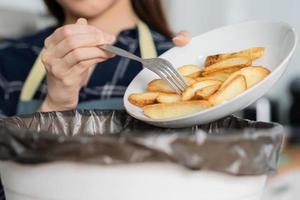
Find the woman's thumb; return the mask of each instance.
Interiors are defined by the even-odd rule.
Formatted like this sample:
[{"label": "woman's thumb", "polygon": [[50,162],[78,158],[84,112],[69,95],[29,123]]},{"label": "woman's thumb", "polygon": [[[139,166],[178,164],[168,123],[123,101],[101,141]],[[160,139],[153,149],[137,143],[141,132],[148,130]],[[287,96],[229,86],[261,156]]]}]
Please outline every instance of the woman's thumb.
[{"label": "woman's thumb", "polygon": [[76,22],[76,24],[85,25],[89,24],[88,23],[86,19],[84,18],[79,18]]}]

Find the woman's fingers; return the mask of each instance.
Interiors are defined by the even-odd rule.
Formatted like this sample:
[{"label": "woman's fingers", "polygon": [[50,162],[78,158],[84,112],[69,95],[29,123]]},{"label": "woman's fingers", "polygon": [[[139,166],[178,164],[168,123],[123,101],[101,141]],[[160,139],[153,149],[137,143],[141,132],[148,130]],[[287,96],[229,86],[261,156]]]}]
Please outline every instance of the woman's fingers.
[{"label": "woman's fingers", "polygon": [[114,41],[115,37],[112,35],[104,32],[92,26],[89,26],[86,19],[82,18],[81,18],[77,20],[76,24],[66,25],[57,29],[54,33],[45,40],[45,48],[53,48],[64,40],[68,38],[76,35],[87,34],[92,34],[99,35]]},{"label": "woman's fingers", "polygon": [[100,58],[103,59],[107,59],[113,57],[113,54],[110,53],[102,50],[102,49],[95,47],[91,47],[85,48],[85,47],[83,48],[79,48],[72,51],[66,55],[63,59],[65,63],[69,66],[72,66],[80,62],[87,60]]},{"label": "woman's fingers", "polygon": [[51,64],[46,65],[47,71],[56,77],[60,78],[60,79],[66,75],[75,65],[82,62],[92,60],[96,60],[94,59],[101,61],[105,60],[114,56],[113,54],[104,51],[96,47],[90,47],[88,48],[79,48],[74,50],[69,53],[64,57],[62,59],[56,58],[58,59],[53,59]]},{"label": "woman's fingers", "polygon": [[191,40],[192,36],[189,32],[185,31],[181,31],[179,32],[178,32],[172,40],[175,45],[178,46],[183,46],[185,45]]},{"label": "woman's fingers", "polygon": [[76,24],[72,24],[70,25],[66,25],[57,29],[56,30],[56,31],[45,40],[45,48],[50,48],[57,45],[60,42],[66,38],[74,35],[83,34],[96,33],[98,30],[94,27],[86,25]]},{"label": "woman's fingers", "polygon": [[86,34],[74,35],[66,38],[58,44],[54,48],[48,49],[52,52],[55,57],[60,58],[64,57],[66,54],[78,48],[87,47],[95,47],[104,44],[109,44],[114,42],[114,37],[108,36],[107,34],[99,33],[93,33],[89,34]]},{"label": "woman's fingers", "polygon": [[94,59],[83,61],[79,63],[74,66],[61,78],[60,77],[61,82],[63,85],[63,87],[72,88],[79,88],[83,85],[82,84],[86,82],[86,75],[88,72],[89,68],[93,67],[98,63],[104,60],[100,58],[95,58],[97,59]]},{"label": "woman's fingers", "polygon": [[78,63],[72,67],[68,73],[67,77],[70,76],[77,77],[81,77],[83,73],[87,72],[89,69],[89,68],[93,67],[98,63],[103,61],[105,59],[101,58],[95,58],[93,59],[82,61],[79,63]]}]

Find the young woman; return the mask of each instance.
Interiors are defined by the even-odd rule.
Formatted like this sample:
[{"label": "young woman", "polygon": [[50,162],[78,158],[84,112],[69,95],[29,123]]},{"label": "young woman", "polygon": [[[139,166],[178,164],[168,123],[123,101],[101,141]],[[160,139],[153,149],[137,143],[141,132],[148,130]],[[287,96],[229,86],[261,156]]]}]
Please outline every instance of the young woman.
[{"label": "young woman", "polygon": [[36,111],[55,111],[79,108],[117,109],[122,109],[122,97],[128,85],[142,68],[139,63],[113,55],[98,47],[104,44],[112,44],[143,57],[152,57],[159,55],[173,46],[172,40],[176,45],[183,45],[189,41],[190,35],[186,32],[182,32],[172,39],[172,34],[169,29],[159,0],[48,0],[44,0],[50,11],[59,23],[56,27],[51,27],[33,35],[16,40],[7,40],[0,45],[0,113],[7,116],[23,113],[30,113]]},{"label": "young woman", "polygon": [[[9,116],[22,113],[30,113],[37,110],[42,111],[66,110],[77,108],[122,109],[122,97],[129,83],[142,68],[140,64],[124,58],[116,57],[102,50],[98,47],[103,44],[113,44],[144,58],[159,55],[173,46],[172,40],[178,46],[186,44],[191,36],[186,32],[182,32],[172,39],[172,34],[167,25],[159,0],[48,0],[44,0],[50,11],[59,23],[56,27],[51,27],[33,35],[14,40],[6,40],[0,44],[0,115]],[[4,199],[3,192],[0,198]],[[0,183],[0,194],[2,189]]]}]

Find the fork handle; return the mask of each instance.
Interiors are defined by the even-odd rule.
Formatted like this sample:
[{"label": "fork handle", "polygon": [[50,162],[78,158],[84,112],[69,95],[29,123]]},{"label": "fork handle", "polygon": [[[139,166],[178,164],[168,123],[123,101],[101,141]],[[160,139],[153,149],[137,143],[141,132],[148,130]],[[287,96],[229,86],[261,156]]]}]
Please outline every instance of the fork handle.
[{"label": "fork handle", "polygon": [[139,62],[143,63],[143,59],[129,52],[115,46],[107,44],[103,44],[105,45],[100,45],[99,48],[103,49],[110,52],[120,56],[128,58]]}]

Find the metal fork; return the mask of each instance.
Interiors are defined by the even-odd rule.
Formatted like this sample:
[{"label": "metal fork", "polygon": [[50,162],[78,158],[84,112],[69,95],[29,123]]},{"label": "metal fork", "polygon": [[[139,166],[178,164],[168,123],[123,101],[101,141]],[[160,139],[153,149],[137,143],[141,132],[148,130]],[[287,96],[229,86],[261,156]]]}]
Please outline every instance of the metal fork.
[{"label": "metal fork", "polygon": [[163,80],[174,90],[179,94],[181,94],[185,89],[188,86],[186,81],[181,75],[172,65],[170,62],[162,58],[157,58],[143,59],[129,52],[114,46],[105,44],[107,45],[102,45],[98,47],[100,48],[120,56],[128,58],[139,62],[142,63],[143,67],[144,67],[150,70],[156,74]]}]

